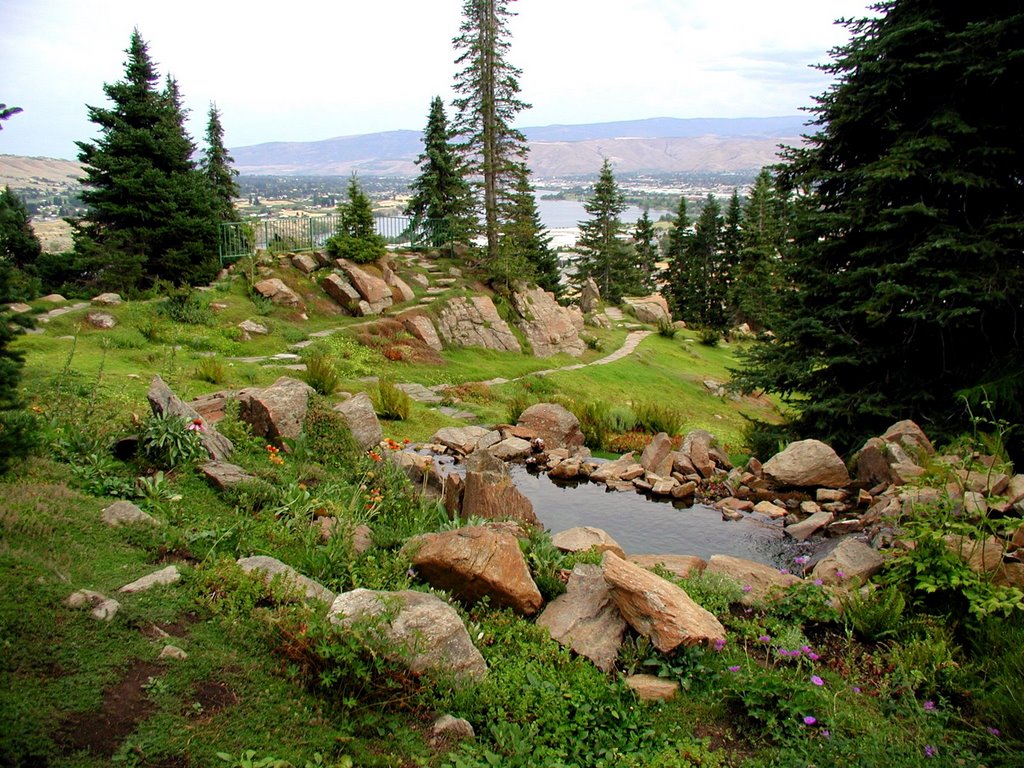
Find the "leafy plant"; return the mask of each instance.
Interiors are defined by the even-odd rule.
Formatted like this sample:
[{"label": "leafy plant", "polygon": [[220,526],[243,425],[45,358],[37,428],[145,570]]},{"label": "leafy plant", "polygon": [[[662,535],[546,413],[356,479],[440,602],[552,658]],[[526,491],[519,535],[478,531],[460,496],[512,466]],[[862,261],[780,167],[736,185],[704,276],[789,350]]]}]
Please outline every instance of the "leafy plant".
[{"label": "leafy plant", "polygon": [[671,320],[662,317],[658,322],[658,333],[660,337],[671,339],[675,337],[678,331],[678,329]]},{"label": "leafy plant", "polygon": [[671,436],[679,435],[685,423],[685,418],[681,413],[668,404],[656,402],[642,402],[632,405],[636,415],[636,422],[638,427],[647,433],[654,434],[664,432]]},{"label": "leafy plant", "polygon": [[384,419],[399,420],[404,420],[408,418],[412,407],[411,399],[408,394],[400,389],[390,381],[381,378],[372,398],[378,415]]},{"label": "leafy plant", "polygon": [[158,312],[175,322],[192,325],[207,325],[211,322],[212,316],[207,302],[201,294],[189,286],[176,287],[165,283],[166,299],[158,307]]},{"label": "leafy plant", "polygon": [[340,388],[341,378],[330,357],[325,354],[318,354],[305,359],[306,369],[303,373],[303,380],[321,395],[330,396]]},{"label": "leafy plant", "polygon": [[227,372],[223,362],[213,357],[206,357],[201,360],[197,366],[195,372],[195,378],[217,385],[223,385],[227,380]]},{"label": "leafy plant", "polygon": [[170,469],[197,463],[206,455],[199,436],[203,425],[184,418],[164,413],[151,415],[143,423],[140,438],[140,447],[144,456],[155,466],[162,469]]},{"label": "leafy plant", "polygon": [[885,587],[871,589],[865,592],[858,590],[850,591],[842,600],[842,618],[861,638],[871,642],[876,642],[896,634],[904,625],[905,598],[896,586],[890,585]]}]

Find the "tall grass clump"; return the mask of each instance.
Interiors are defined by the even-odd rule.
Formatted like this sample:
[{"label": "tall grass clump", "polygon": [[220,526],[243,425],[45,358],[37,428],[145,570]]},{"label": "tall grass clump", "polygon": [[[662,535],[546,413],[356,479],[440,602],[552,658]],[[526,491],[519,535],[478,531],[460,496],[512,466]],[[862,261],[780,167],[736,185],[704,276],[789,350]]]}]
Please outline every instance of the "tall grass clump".
[{"label": "tall grass clump", "polygon": [[319,354],[306,359],[306,370],[302,373],[303,380],[319,394],[326,396],[330,396],[339,389],[341,381],[339,374],[330,357],[325,354]]},{"label": "tall grass clump", "polygon": [[404,420],[408,418],[411,410],[411,399],[408,394],[400,389],[392,382],[385,380],[380,380],[377,387],[372,396],[376,412],[382,418],[392,420]]},{"label": "tall grass clump", "polygon": [[607,403],[600,401],[571,402],[567,406],[580,422],[580,428],[584,435],[586,446],[596,449],[602,449],[607,445],[612,431],[609,418],[610,408]]},{"label": "tall grass clump", "polygon": [[664,432],[671,436],[679,435],[684,425],[684,417],[680,412],[667,405],[661,403],[647,402],[633,405],[636,416],[636,426],[645,432],[652,434]]}]

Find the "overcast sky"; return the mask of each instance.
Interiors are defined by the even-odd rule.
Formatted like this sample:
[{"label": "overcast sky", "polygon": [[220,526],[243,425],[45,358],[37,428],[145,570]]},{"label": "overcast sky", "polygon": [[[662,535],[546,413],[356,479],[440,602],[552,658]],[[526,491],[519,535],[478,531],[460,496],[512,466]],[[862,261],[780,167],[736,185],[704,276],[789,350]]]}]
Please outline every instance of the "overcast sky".
[{"label": "overcast sky", "polygon": [[[201,139],[210,101],[221,109],[228,147],[274,141],[303,141],[400,129],[423,130],[431,98],[440,94],[450,108],[455,55],[451,43],[461,21],[462,0],[293,0],[271,3],[246,0],[0,0],[0,101],[25,111],[5,122],[0,137],[0,153],[75,158],[74,141],[95,138],[84,105],[106,106],[102,84],[121,79],[131,30],[137,25],[161,74],[173,73],[192,115],[191,133]],[[521,96],[534,107],[520,114],[519,127],[662,117],[735,117],[794,115],[827,87],[828,79],[808,65],[827,61],[829,49],[846,41],[846,29],[833,23],[839,17],[865,15],[864,0],[518,0],[512,4],[510,63],[522,69]]]}]

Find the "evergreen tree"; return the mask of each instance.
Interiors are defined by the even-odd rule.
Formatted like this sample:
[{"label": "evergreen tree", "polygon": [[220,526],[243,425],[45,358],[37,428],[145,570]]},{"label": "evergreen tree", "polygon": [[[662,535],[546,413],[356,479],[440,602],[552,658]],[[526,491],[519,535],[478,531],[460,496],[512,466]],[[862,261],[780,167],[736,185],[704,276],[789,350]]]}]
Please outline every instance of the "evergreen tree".
[{"label": "evergreen tree", "polygon": [[685,322],[721,332],[727,328],[728,322],[725,304],[728,281],[728,268],[723,249],[723,220],[720,206],[715,197],[709,193],[694,228],[694,233],[686,240],[677,274],[685,283],[674,291],[677,301],[678,314]]},{"label": "evergreen tree", "polygon": [[624,227],[618,216],[627,208],[624,197],[615,180],[610,162],[605,158],[592,196],[583,206],[591,218],[579,223],[580,235],[577,244],[579,255],[576,278],[580,286],[587,277],[594,278],[603,299],[607,302],[618,303],[624,296],[636,291],[637,277],[632,258],[632,248],[623,238]]},{"label": "evergreen tree", "polygon": [[442,99],[435,96],[431,103],[427,126],[424,133],[424,151],[416,161],[421,173],[410,185],[412,196],[404,212],[412,218],[415,231],[428,230],[428,244],[433,247],[439,247],[447,243],[469,243],[479,229],[472,190],[464,175],[464,167],[454,147]]},{"label": "evergreen tree", "polygon": [[457,111],[453,129],[461,139],[460,149],[465,159],[468,172],[481,178],[482,207],[487,245],[486,262],[492,262],[498,258],[501,205],[511,194],[521,165],[525,163],[528,151],[524,135],[511,126],[515,116],[530,105],[520,100],[518,79],[522,72],[505,60],[509,47],[508,19],[514,15],[508,8],[510,0],[465,0],[460,34],[452,43],[460,53],[455,63],[463,68],[455,78],[455,90],[460,96],[453,101]]},{"label": "evergreen tree", "polygon": [[30,220],[23,201],[11,191],[10,187],[6,187],[0,194],[0,269],[6,270],[5,284],[0,292],[0,302],[30,299],[38,295],[37,265],[42,253],[41,245],[30,224]]},{"label": "evergreen tree", "polygon": [[337,234],[330,238],[327,243],[328,252],[335,257],[344,258],[360,263],[370,263],[386,255],[386,246],[384,238],[377,234],[376,230],[371,202],[359,185],[357,176],[354,172],[350,178],[348,188],[348,200],[339,205],[339,222]]},{"label": "evergreen tree", "polygon": [[960,4],[894,0],[877,5],[875,18],[844,22],[852,32],[850,42],[833,52],[833,62],[823,68],[837,77],[837,85],[816,100],[814,133],[805,146],[787,149],[779,180],[785,189],[798,190],[786,276],[792,287],[774,327],[777,342],[757,347],[736,379],[742,386],[766,389],[783,395],[800,413],[794,424],[802,434],[829,440],[840,450],[854,449],[897,419],[914,418],[933,438],[957,433],[970,425],[965,399],[979,412],[1016,424],[1024,417],[1024,224],[1024,125],[1016,114],[1018,95],[1024,91],[1024,69],[1020,65],[1024,36],[1024,15],[1018,2]]},{"label": "evergreen tree", "polygon": [[111,108],[88,107],[90,121],[99,126],[100,138],[94,142],[78,142],[80,160],[85,167],[82,198],[88,210],[85,219],[75,223],[75,262],[81,281],[91,288],[131,291],[160,279],[193,284],[209,280],[216,272],[216,227],[209,190],[190,158],[194,147],[184,128],[185,115],[176,82],[169,77],[165,91],[157,90],[158,74],[149,56],[147,46],[137,29],[132,32],[123,80],[103,87],[112,104]]},{"label": "evergreen tree", "polygon": [[663,293],[674,316],[680,317],[682,308],[688,288],[687,275],[683,272],[687,264],[685,256],[687,243],[692,234],[689,229],[689,220],[685,195],[681,195],[676,213],[674,226],[667,236],[667,245],[665,251],[667,266],[661,277],[664,283]]},{"label": "evergreen tree", "polygon": [[235,222],[240,220],[233,200],[240,195],[235,178],[239,172],[232,167],[233,160],[223,142],[224,133],[220,113],[215,104],[210,104],[206,134],[206,146],[201,164],[201,169],[213,196],[216,219],[220,222]]},{"label": "evergreen tree", "polygon": [[729,303],[737,323],[748,323],[752,329],[760,331],[772,327],[774,314],[778,311],[782,286],[780,270],[785,237],[786,204],[777,192],[772,175],[768,169],[762,169],[755,180],[743,211],[739,254],[730,288]]},{"label": "evergreen tree", "polygon": [[560,273],[556,254],[551,245],[551,239],[541,222],[534,191],[529,179],[529,169],[524,165],[520,165],[515,184],[502,210],[498,262],[501,271],[490,268],[491,277],[510,286],[516,280],[532,280],[545,290],[553,292],[557,298],[561,295]]},{"label": "evergreen tree", "polygon": [[635,266],[637,272],[639,292],[648,295],[654,292],[657,288],[657,275],[658,247],[653,224],[649,216],[649,211],[645,208],[641,217],[637,222],[633,235],[634,258]]}]

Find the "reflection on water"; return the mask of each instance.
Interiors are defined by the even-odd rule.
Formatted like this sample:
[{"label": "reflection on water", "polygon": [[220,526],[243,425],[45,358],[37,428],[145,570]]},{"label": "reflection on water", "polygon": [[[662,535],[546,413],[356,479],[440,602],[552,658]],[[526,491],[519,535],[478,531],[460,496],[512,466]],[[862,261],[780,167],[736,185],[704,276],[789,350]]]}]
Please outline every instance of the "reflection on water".
[{"label": "reflection on water", "polygon": [[619,543],[627,554],[675,554],[696,555],[706,559],[715,554],[731,555],[779,567],[791,567],[794,556],[809,551],[783,534],[782,523],[753,515],[740,521],[723,521],[720,512],[702,504],[687,508],[678,508],[667,502],[654,500],[638,493],[607,491],[604,485],[586,482],[567,487],[557,485],[545,474],[533,475],[520,465],[509,467],[516,485],[533,503],[535,513],[547,529],[554,532],[585,525],[603,529]]}]

